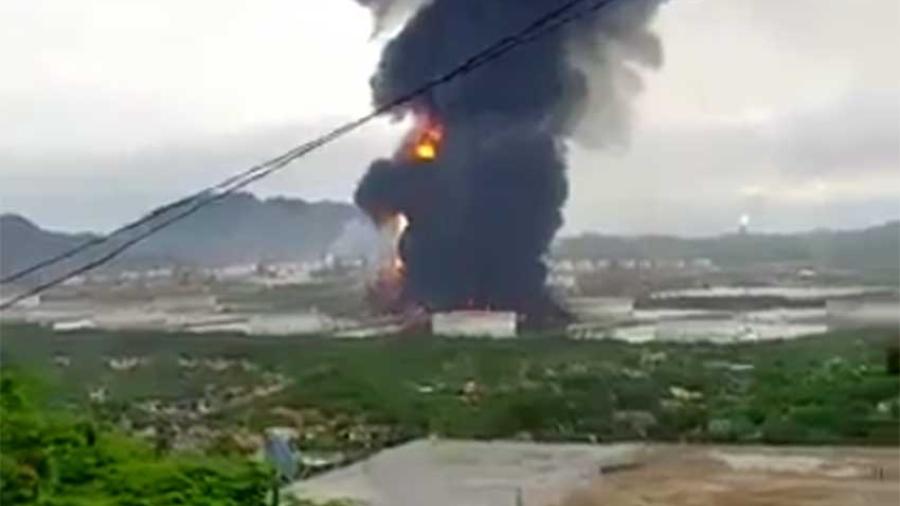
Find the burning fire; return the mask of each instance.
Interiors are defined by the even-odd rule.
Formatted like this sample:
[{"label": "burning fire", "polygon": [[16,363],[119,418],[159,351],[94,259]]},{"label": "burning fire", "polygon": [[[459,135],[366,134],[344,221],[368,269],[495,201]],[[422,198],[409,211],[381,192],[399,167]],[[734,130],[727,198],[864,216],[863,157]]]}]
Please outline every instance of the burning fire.
[{"label": "burning fire", "polygon": [[402,213],[398,213],[393,220],[393,247],[391,263],[391,268],[394,274],[400,275],[405,267],[402,257],[399,250],[399,245],[401,237],[409,225],[409,221],[406,215]]},{"label": "burning fire", "polygon": [[409,225],[409,221],[406,215],[402,213],[398,213],[395,218],[395,229],[398,237],[407,229]]},{"label": "burning fire", "polygon": [[423,141],[415,146],[415,156],[420,160],[428,161],[432,160],[436,158],[437,150],[436,146],[429,141]]},{"label": "burning fire", "polygon": [[[392,208],[370,210],[380,228],[380,243],[379,258],[374,280],[369,287],[371,298],[380,308],[391,311],[403,310],[403,306],[408,302],[404,300],[404,292],[407,273],[407,266],[404,261],[401,249],[401,243],[405,233],[410,225],[409,217],[398,209]],[[406,166],[408,161],[427,163],[434,161],[439,156],[444,135],[444,127],[429,114],[420,110],[414,113],[415,123],[413,129],[405,138],[400,148],[395,154],[396,160]]]},{"label": "burning fire", "polygon": [[381,222],[380,231],[380,258],[375,276],[369,286],[369,295],[372,301],[382,310],[391,311],[397,310],[402,302],[402,297],[406,268],[400,249],[401,240],[405,231],[409,226],[409,220],[405,214],[398,212],[387,217]]},{"label": "burning fire", "polygon": [[423,125],[413,133],[413,139],[411,145],[411,154],[414,159],[419,161],[428,162],[435,160],[437,158],[441,143],[443,139],[443,127],[431,118],[427,118],[423,121]]}]

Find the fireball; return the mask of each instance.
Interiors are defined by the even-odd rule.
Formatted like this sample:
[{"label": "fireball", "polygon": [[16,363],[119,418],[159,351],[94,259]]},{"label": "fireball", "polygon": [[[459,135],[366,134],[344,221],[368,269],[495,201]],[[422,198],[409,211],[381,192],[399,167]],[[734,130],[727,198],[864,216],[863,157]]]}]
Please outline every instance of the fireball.
[{"label": "fireball", "polygon": [[432,119],[426,119],[416,133],[414,132],[411,152],[412,158],[419,161],[428,162],[432,161],[437,158],[443,137],[443,127]]},{"label": "fireball", "polygon": [[437,153],[437,149],[436,145],[430,142],[426,141],[420,143],[415,146],[414,151],[415,157],[420,160],[426,161],[430,161],[436,158]]}]

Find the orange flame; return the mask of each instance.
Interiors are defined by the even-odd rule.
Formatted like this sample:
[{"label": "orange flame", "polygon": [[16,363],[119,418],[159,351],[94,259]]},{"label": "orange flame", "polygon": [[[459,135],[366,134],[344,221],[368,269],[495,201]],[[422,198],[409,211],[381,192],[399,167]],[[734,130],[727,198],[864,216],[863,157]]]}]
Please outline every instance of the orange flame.
[{"label": "orange flame", "polygon": [[422,127],[414,134],[411,151],[412,157],[416,160],[427,162],[433,161],[437,158],[443,138],[443,127],[432,120],[426,119]]},{"label": "orange flame", "polygon": [[416,158],[420,160],[429,161],[435,159],[437,155],[437,147],[431,142],[426,141],[420,143],[415,146],[414,150]]},{"label": "orange flame", "polygon": [[405,265],[400,250],[400,243],[404,232],[409,226],[409,221],[406,215],[402,213],[396,213],[382,223],[382,232],[386,241],[385,245],[387,248],[385,252],[385,256],[381,259],[380,266],[378,270],[378,276],[382,282],[394,283],[404,277],[405,269]]},{"label": "orange flame", "polygon": [[405,265],[400,253],[399,248],[400,239],[409,225],[409,221],[406,215],[402,213],[398,213],[394,220],[393,257],[391,267],[396,274],[402,273],[405,267]]},{"label": "orange flame", "polygon": [[407,216],[401,212],[395,211],[389,214],[386,212],[380,215],[380,238],[379,263],[373,277],[368,285],[368,294],[372,302],[381,310],[392,312],[400,307],[406,273],[406,266],[400,250],[400,244],[404,231],[411,225]]}]

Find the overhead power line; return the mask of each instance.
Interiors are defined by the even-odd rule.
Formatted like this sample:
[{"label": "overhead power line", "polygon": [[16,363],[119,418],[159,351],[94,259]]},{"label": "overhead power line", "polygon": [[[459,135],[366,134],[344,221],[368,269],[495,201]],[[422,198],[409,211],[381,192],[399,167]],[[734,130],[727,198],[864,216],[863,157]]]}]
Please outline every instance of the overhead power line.
[{"label": "overhead power line", "polygon": [[[209,198],[217,190],[226,190],[233,184],[238,183],[243,179],[285,160],[289,162],[311,150],[306,148],[317,141],[312,141],[295,148],[277,157],[256,165],[221,182],[164,206],[158,208],[137,220],[120,227],[106,235],[90,239],[70,249],[12,273],[0,279],[0,283],[10,283],[49,266],[74,256],[81,252],[109,241],[114,237],[134,229],[157,218],[167,212],[198,200]],[[436,79],[445,82],[482,65],[498,53],[511,49],[509,45],[516,42],[519,37],[508,36],[497,41],[471,57],[446,75],[447,79]],[[412,92],[406,94],[354,122],[346,124],[351,130],[429,90],[439,83],[427,82]],[[546,14],[522,30],[517,35],[535,31],[554,19],[571,10],[585,0],[573,0]]]},{"label": "overhead power line", "polygon": [[432,79],[378,107],[369,113],[335,128],[323,135],[298,146],[276,157],[249,168],[222,181],[176,201],[156,209],[139,219],[119,227],[109,234],[88,240],[70,249],[3,277],[0,283],[10,283],[77,255],[82,252],[110,242],[126,233],[149,224],[148,228],[131,236],[101,256],[0,303],[0,310],[7,309],[21,301],[98,267],[114,259],[128,249],[159,231],[230,195],[256,181],[275,173],[293,161],[314,151],[346,134],[434,89],[457,79],[503,56],[516,48],[596,12],[603,8],[620,0],[570,0],[544,14],[516,32],[501,38],[469,57],[447,72]]}]

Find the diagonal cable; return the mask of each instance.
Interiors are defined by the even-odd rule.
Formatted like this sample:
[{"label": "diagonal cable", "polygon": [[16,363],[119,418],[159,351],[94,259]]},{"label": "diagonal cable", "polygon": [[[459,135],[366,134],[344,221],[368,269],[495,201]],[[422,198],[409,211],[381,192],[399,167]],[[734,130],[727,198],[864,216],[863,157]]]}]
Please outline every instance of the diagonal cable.
[{"label": "diagonal cable", "polygon": [[[449,71],[432,79],[378,107],[369,113],[334,129],[319,137],[298,146],[283,154],[250,168],[208,188],[155,210],[141,218],[117,229],[108,235],[96,238],[0,279],[0,283],[7,283],[21,278],[98,245],[109,242],[114,238],[148,223],[177,209],[182,210],[129,238],[104,255],[0,303],[0,310],[8,309],[18,302],[62,283],[72,278],[96,268],[114,259],[131,247],[159,231],[191,215],[210,204],[222,199],[258,180],[277,172],[293,161],[355,130],[376,118],[429,92],[433,89],[455,80],[498,59],[517,48],[589,15],[619,0],[570,0],[543,15],[514,34],[503,37],[468,58]],[[586,8],[578,10],[584,4]]]}]

